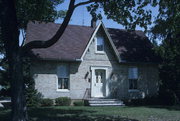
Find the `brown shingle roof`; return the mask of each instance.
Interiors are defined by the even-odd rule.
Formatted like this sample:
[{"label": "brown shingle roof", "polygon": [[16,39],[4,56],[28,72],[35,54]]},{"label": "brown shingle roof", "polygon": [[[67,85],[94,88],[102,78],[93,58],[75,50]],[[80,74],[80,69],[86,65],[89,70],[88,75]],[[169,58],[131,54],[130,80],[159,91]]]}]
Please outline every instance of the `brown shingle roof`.
[{"label": "brown shingle roof", "polygon": [[[94,32],[94,28],[82,26],[69,25],[66,29],[63,35],[59,41],[51,47],[43,49],[33,49],[32,52],[40,58],[43,59],[62,60],[67,60],[71,61],[76,59],[80,59],[81,56],[85,49],[87,44],[88,44],[89,39],[93,33]],[[56,32],[58,29],[60,25],[61,24],[49,23],[41,23],[37,22],[33,23],[31,21],[28,25],[27,30],[27,36],[26,43],[27,43],[34,40],[47,40],[51,38]]]},{"label": "brown shingle roof", "polygon": [[[77,59],[80,59],[95,29],[90,27],[85,26],[69,25],[66,29],[63,35],[59,41],[57,43],[50,47],[45,49],[33,49],[32,52],[37,56],[42,59],[60,60],[69,61],[73,61]],[[120,55],[121,60],[125,61],[126,62],[156,62],[156,58],[152,48],[153,47],[151,43],[142,31],[129,32],[124,30],[116,29],[114,29],[110,28],[112,29],[107,29],[112,39],[114,44]],[[34,40],[46,40],[52,37],[60,26],[60,24],[50,23],[40,23],[36,22],[34,23],[30,22],[28,25],[27,32],[27,38],[26,43],[27,43]]]},{"label": "brown shingle roof", "polygon": [[143,31],[138,31],[130,32],[126,30],[116,29],[108,29],[108,31],[112,39],[114,44],[120,55],[121,60],[122,60],[126,62],[149,62],[153,63],[158,61],[152,48],[153,48],[153,46],[151,42],[150,42],[146,36]]}]

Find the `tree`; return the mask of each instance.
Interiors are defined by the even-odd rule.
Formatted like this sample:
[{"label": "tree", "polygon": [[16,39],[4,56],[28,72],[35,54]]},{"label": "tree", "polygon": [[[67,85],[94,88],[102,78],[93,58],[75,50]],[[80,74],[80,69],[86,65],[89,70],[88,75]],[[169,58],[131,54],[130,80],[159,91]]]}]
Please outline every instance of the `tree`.
[{"label": "tree", "polygon": [[[51,9],[53,11],[54,5],[59,4],[62,0],[46,0],[42,0],[36,1],[38,0],[32,0],[32,3],[27,0],[0,0],[0,8],[1,8],[0,12],[1,19],[0,23],[1,27],[0,36],[2,41],[5,48],[5,54],[8,61],[8,65],[9,77],[11,81],[12,99],[12,121],[26,121],[27,119],[26,105],[25,100],[24,91],[25,89],[23,75],[23,67],[22,62],[23,58],[31,49],[40,48],[47,48],[51,46],[56,43],[63,34],[66,28],[75,9],[76,8],[82,5],[88,4],[92,3],[88,9],[91,14],[94,18],[100,18],[96,11],[98,7],[102,8],[109,19],[112,19],[125,26],[128,28],[135,28],[137,24],[146,29],[147,24],[151,24],[151,12],[143,8],[149,4],[154,5],[156,4],[155,0],[151,1],[143,0],[128,0],[130,1],[122,0],[88,0],[84,2],[75,3],[75,0],[70,0],[69,6],[64,19],[60,27],[56,33],[51,39],[44,41],[40,40],[36,40],[29,43],[23,46],[19,46],[19,30],[26,27],[28,20],[53,21],[53,17],[47,18],[41,14],[48,9],[49,12],[49,5]],[[42,5],[46,6],[45,9],[40,10]],[[52,15],[54,16],[52,11],[50,13]],[[22,20],[23,16],[26,18]],[[40,11],[36,11],[37,8]],[[24,16],[24,12],[27,13]],[[32,14],[32,18],[27,16],[31,16]],[[48,12],[45,15],[49,14]],[[32,11],[31,9],[32,6]]]},{"label": "tree", "polygon": [[161,90],[159,91],[164,92],[164,95],[167,95],[168,92],[176,98],[171,104],[174,104],[178,102],[178,99],[180,102],[180,62],[180,13],[180,2],[177,0],[160,0],[159,3],[159,13],[157,19],[156,17],[155,25],[151,30],[153,34],[154,39],[158,39],[162,40],[162,44],[156,48],[159,55],[162,59],[162,64],[161,62],[159,68],[160,72],[160,78],[162,82]]}]

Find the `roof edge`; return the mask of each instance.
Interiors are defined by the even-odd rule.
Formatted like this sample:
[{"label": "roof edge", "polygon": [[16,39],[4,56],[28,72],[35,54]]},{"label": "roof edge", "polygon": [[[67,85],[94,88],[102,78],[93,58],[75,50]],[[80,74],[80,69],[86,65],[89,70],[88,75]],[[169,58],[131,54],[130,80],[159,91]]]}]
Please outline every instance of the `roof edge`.
[{"label": "roof edge", "polygon": [[80,58],[83,62],[83,59],[85,55],[85,54],[87,51],[91,43],[97,32],[102,24],[102,21],[100,21],[100,22],[94,31],[92,35],[89,40],[88,44],[87,44],[85,49],[81,57]]},{"label": "roof edge", "polygon": [[113,42],[109,34],[102,21],[100,21],[100,22],[96,28],[89,41],[86,47],[86,48],[83,53],[81,57],[82,62],[83,60],[83,59],[85,55],[85,54],[87,51],[92,41],[100,27],[101,26],[102,26],[107,37],[112,47],[117,58],[119,63],[121,62],[121,60],[118,54],[118,52],[114,44],[113,43]]}]

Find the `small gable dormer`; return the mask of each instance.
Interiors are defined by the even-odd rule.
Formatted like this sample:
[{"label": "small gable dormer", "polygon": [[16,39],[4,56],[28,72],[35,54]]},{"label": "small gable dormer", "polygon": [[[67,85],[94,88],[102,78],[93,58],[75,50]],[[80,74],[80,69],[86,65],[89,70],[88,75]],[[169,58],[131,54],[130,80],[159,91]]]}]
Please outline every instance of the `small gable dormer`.
[{"label": "small gable dormer", "polygon": [[119,63],[120,61],[120,57],[119,59],[118,53],[113,43],[113,42],[110,37],[109,34],[104,26],[102,22],[100,22],[98,26],[96,28],[89,41],[87,46],[86,47],[86,48],[81,57],[81,60],[87,59],[102,60],[118,60]]}]

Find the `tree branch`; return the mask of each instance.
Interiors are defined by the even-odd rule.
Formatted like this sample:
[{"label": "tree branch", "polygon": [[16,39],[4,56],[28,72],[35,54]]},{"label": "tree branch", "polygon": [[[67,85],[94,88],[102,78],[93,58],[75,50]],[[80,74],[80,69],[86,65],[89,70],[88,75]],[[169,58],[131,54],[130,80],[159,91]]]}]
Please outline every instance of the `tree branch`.
[{"label": "tree branch", "polygon": [[60,27],[57,31],[55,35],[50,39],[45,41],[39,40],[32,41],[23,46],[22,49],[23,53],[24,53],[32,49],[39,48],[47,48],[51,46],[56,43],[63,34],[67,26],[74,11],[75,7],[75,0],[70,0],[70,2],[66,16],[64,19],[64,20]]},{"label": "tree branch", "polygon": [[98,0],[88,0],[90,1],[81,2],[75,5],[75,8],[82,5],[88,4],[93,2],[100,1]]}]

